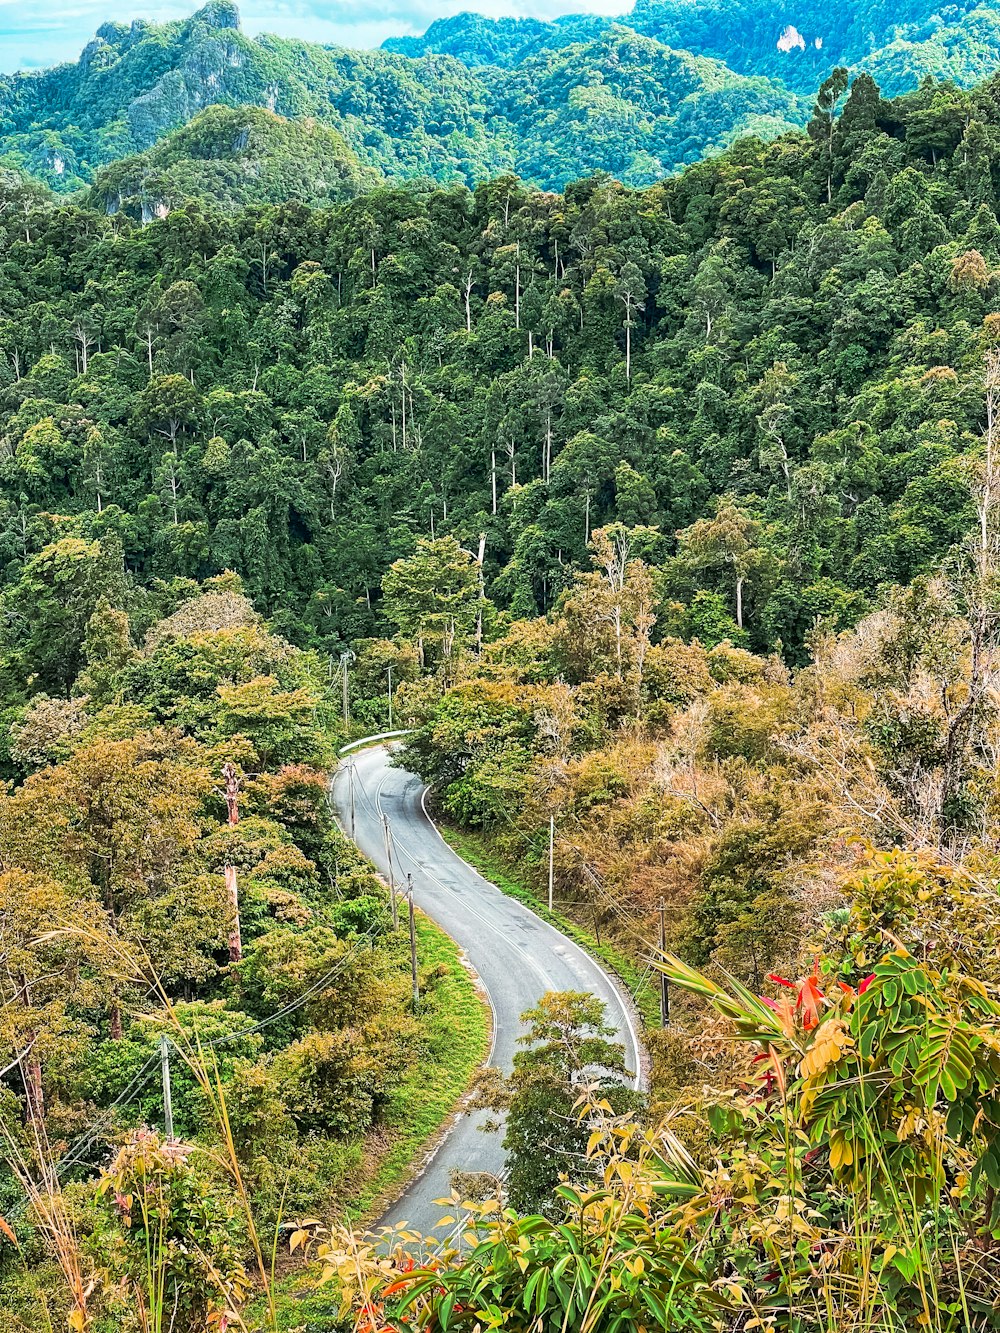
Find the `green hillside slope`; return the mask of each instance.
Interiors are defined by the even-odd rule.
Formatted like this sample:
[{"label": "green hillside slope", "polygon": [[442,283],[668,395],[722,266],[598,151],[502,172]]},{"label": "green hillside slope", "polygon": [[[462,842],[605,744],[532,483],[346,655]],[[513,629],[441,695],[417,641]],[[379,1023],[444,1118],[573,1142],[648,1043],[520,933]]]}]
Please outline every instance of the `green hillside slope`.
[{"label": "green hillside slope", "polygon": [[549,190],[596,169],[607,169],[633,184],[644,184],[745,132],[777,133],[804,120],[808,103],[772,80],[746,80],[715,59],[703,59],[599,18],[570,19],[553,25],[528,21],[493,25],[473,17],[447,30],[452,37],[414,57],[404,41],[397,50],[358,52],[272,37],[247,38],[231,0],[214,0],[190,19],[160,26],[144,22],[104,25],[75,65],[0,78],[0,159],[65,193],[89,184],[100,167],[145,151],[210,105],[256,106],[288,118],[311,117],[339,131],[363,165],[392,177],[473,183],[511,169]]},{"label": "green hillside slope", "polygon": [[186,199],[196,198],[216,203],[226,209],[294,200],[317,204],[335,202],[357,194],[377,183],[378,173],[361,166],[338,132],[311,119],[289,122],[262,108],[213,106],[198,114],[189,124],[165,137],[150,150],[99,170],[87,195],[87,203],[111,213],[126,208],[145,222],[175,208]]},{"label": "green hillside slope", "polygon": [[851,0],[836,6],[817,0],[791,4],[786,0],[638,0],[632,10],[614,18],[573,14],[551,22],[486,18],[468,13],[434,22],[422,36],[390,39],[382,48],[416,57],[436,53],[453,55],[471,67],[490,65],[512,69],[541,50],[556,51],[575,41],[597,37],[613,25],[626,26],[671,48],[721,61],[736,73],[764,78],[792,91],[810,95],[838,64],[875,73],[887,93],[896,94],[915,87],[925,75],[969,85],[993,73],[1000,59],[996,5],[969,0],[943,8],[925,0],[872,4]]},{"label": "green hillside slope", "polygon": [[142,22],[104,25],[77,63],[38,74],[18,74],[0,79],[0,155],[62,191],[79,187],[100,166],[146,149],[211,104],[260,106],[286,117],[312,116],[340,130],[364,163],[398,175],[471,178],[493,173],[510,164],[503,131],[486,134],[484,88],[461,63],[441,56],[415,61],[381,52],[353,52],[267,36],[252,41],[240,30],[238,11],[228,0],[214,0],[189,20],[160,26]]},{"label": "green hillside slope", "polygon": [[[18,196],[4,212],[0,328],[4,505],[0,515],[0,558],[15,584],[25,558],[68,525],[88,538],[113,531],[139,578],[201,578],[232,566],[289,635],[331,651],[386,631],[377,593],[386,566],[434,529],[472,548],[487,534],[486,589],[499,607],[516,615],[545,612],[588,559],[587,534],[609,521],[658,529],[649,539],[676,625],[707,638],[731,632],[757,649],[799,654],[815,623],[848,624],[875,600],[884,581],[906,582],[935,565],[967,526],[968,493],[960,474],[982,410],[975,384],[997,294],[1000,82],[966,93],[928,88],[887,103],[865,75],[835,109],[770,145],[751,140],[641,193],[595,178],[548,195],[506,176],[478,189],[387,187],[314,211],[297,202],[240,211],[192,203],[146,225],[74,205],[24,207]],[[738,507],[748,542],[737,626],[727,543],[676,563],[680,531],[713,514],[726,496]]]}]

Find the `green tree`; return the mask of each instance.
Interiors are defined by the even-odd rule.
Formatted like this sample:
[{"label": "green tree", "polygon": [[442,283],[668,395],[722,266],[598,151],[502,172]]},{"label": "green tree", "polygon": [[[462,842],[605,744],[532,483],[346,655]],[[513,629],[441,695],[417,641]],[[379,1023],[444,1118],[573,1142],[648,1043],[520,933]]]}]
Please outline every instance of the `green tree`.
[{"label": "green tree", "polygon": [[86,629],[100,601],[110,604],[123,602],[126,590],[121,549],[110,536],[103,541],[86,541],[77,537],[64,537],[28,559],[17,580],[0,593],[3,626],[0,633],[4,656],[28,689],[67,694],[83,663]]},{"label": "green tree", "polygon": [[593,1089],[593,1095],[607,1098],[620,1112],[634,1100],[623,1081],[626,1071],[622,1046],[608,1040],[615,1031],[605,1023],[605,1005],[594,996],[576,992],[549,992],[521,1018],[529,1030],[519,1039],[522,1049],[515,1055],[513,1073],[506,1078],[491,1077],[478,1091],[478,1104],[506,1112],[504,1145],[508,1152],[507,1195],[510,1205],[520,1212],[538,1212],[557,1217],[563,1212],[563,1201],[555,1191],[561,1180],[578,1181],[586,1174],[587,1143],[594,1126],[592,1118],[578,1114],[578,1104],[585,1088]]},{"label": "green tree", "polygon": [[384,613],[406,638],[416,642],[421,663],[430,645],[447,665],[473,630],[481,599],[476,559],[451,536],[434,540],[419,539],[413,556],[393,562],[382,582]]}]

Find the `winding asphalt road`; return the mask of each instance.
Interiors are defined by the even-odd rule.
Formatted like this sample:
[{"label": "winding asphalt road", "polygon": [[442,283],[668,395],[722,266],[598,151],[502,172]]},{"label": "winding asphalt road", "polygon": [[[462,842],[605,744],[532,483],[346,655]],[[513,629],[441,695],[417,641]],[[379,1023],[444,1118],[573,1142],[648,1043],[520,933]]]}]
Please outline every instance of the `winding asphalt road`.
[{"label": "winding asphalt road", "polygon": [[[591,956],[519,902],[507,896],[463,861],[444,841],[426,812],[424,785],[417,776],[390,766],[387,747],[379,746],[358,751],[342,763],[333,778],[332,791],[341,826],[350,833],[350,763],[354,768],[355,842],[386,878],[388,874],[382,813],[390,819],[397,885],[412,873],[415,904],[456,940],[482,981],[493,1011],[495,1045],[489,1062],[509,1072],[523,1027],[519,1017],[547,991],[589,991],[605,1001],[609,1023],[616,1027],[630,1070],[641,1069],[639,1042],[631,1010],[612,981]],[[427,1235],[446,1211],[432,1201],[449,1196],[451,1171],[502,1173],[504,1160],[500,1134],[482,1132],[478,1127],[487,1116],[462,1112],[422,1172],[381,1220],[384,1226],[405,1222]]]}]

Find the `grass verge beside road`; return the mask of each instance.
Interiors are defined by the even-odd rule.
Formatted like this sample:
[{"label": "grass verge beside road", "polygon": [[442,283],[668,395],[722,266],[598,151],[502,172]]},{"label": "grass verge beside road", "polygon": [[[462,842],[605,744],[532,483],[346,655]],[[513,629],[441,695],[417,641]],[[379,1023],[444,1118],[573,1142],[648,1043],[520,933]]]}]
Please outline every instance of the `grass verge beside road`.
[{"label": "grass verge beside road", "polygon": [[605,941],[598,942],[594,935],[558,910],[549,911],[546,902],[519,876],[517,867],[500,856],[483,835],[436,820],[440,832],[451,847],[481,874],[508,895],[522,902],[543,919],[553,925],[603,964],[608,971],[616,975],[632,997],[645,1027],[659,1027],[659,997],[655,987],[630,958]]},{"label": "grass verge beside road", "polygon": [[[342,1204],[343,1213],[357,1229],[374,1224],[418,1171],[470,1087],[474,1074],[488,1056],[492,1035],[490,1009],[470,970],[464,965],[459,947],[444,931],[418,911],[416,918],[419,970],[424,986],[420,1015],[424,1031],[423,1057],[394,1093],[377,1150],[371,1142],[357,1149],[357,1165],[374,1158],[374,1166],[359,1173],[357,1186]],[[340,1303],[337,1288],[316,1289],[317,1269],[296,1267],[296,1271],[281,1276],[275,1288],[279,1333],[348,1330],[335,1317]],[[257,1312],[263,1315],[263,1302]]]},{"label": "grass verge beside road", "polygon": [[425,1032],[425,1055],[393,1094],[385,1125],[390,1140],[370,1179],[366,1180],[348,1208],[352,1221],[372,1222],[398,1195],[420,1166],[423,1158],[469,1088],[474,1075],[488,1055],[491,1038],[491,1019],[486,1001],[473,975],[464,964],[457,943],[419,911],[416,916],[419,974],[425,980],[419,1016]]}]

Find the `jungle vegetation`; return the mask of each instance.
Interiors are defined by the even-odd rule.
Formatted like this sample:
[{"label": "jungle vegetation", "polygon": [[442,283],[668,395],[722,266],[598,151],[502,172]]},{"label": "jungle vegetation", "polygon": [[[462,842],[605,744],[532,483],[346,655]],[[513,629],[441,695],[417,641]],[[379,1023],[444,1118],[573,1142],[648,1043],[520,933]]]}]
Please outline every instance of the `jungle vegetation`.
[{"label": "jungle vegetation", "polygon": [[[997,653],[1000,359],[997,80],[967,90],[935,82],[887,100],[869,75],[838,68],[823,82],[805,132],[748,140],[642,191],[596,175],[547,194],[507,174],[478,185],[351,185],[332,203],[246,202],[213,170],[207,194],[148,214],[141,198],[58,200],[22,174],[6,175],[0,257],[0,678],[4,789],[0,802],[4,1176],[0,1301],[23,1328],[294,1329],[307,1307],[283,1300],[278,1250],[324,1261],[307,1309],[317,1328],[871,1330],[995,1328],[1000,1042]],[[599,1007],[578,995],[546,997],[513,1075],[481,1085],[483,1101],[505,1111],[513,1164],[507,1196],[454,1201],[474,1218],[460,1247],[395,1235],[388,1254],[340,1224],[360,1203],[413,1092],[477,1023],[454,955],[426,970],[427,1008],[409,1012],[407,961],[378,882],[331,824],[323,779],[339,739],[386,725],[413,728],[399,759],[432,783],[439,812],[541,892],[552,825],[559,899],[571,916],[671,985],[670,1027],[649,1031],[651,1086],[639,1101],[586,1075],[617,1068]],[[185,1053],[171,1139],[155,1082],[162,1033]]]}]

